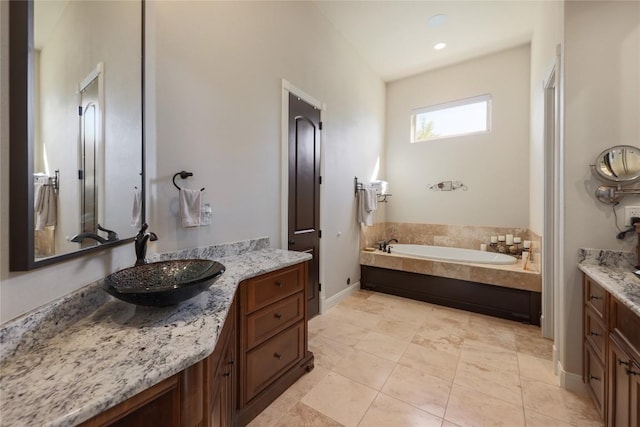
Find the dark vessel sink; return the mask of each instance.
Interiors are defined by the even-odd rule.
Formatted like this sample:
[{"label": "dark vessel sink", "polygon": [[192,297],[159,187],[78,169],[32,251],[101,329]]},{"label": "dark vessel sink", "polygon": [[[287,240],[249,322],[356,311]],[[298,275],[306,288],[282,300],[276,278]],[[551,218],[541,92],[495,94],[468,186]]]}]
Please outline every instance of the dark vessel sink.
[{"label": "dark vessel sink", "polygon": [[127,268],[111,274],[104,279],[103,289],[108,293],[121,300],[138,305],[160,307],[174,305],[191,298],[205,290],[225,272],[225,266],[215,261],[200,259],[184,259],[151,263]]}]

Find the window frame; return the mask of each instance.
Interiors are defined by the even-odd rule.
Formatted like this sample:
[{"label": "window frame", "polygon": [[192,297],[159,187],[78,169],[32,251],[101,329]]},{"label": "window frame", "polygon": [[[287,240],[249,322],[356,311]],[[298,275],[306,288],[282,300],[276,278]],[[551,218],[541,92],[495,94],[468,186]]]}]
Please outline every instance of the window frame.
[{"label": "window frame", "polygon": [[[411,110],[411,118],[410,141],[412,143],[424,142],[473,135],[482,134],[491,132],[492,116],[492,97],[490,93],[480,95],[452,101],[441,103],[426,107],[416,108]],[[486,126],[485,130],[457,133],[444,136],[439,136],[423,139],[416,139],[415,133],[416,129],[417,116],[421,114],[462,106],[480,103],[486,101]]]}]

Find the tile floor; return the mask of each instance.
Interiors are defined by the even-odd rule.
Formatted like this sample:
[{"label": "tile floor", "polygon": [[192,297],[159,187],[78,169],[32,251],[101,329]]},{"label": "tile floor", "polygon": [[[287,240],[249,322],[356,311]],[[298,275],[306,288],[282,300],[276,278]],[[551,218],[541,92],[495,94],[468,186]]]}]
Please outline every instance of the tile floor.
[{"label": "tile floor", "polygon": [[552,370],[551,342],[540,337],[539,328],[518,323],[378,293],[358,291],[324,314],[311,320],[309,326],[309,345],[315,356],[315,369],[297,382],[252,422],[250,427],[345,426],[381,427],[424,426],[452,427],[457,426],[541,426],[602,426],[591,399],[572,394],[557,386]]}]

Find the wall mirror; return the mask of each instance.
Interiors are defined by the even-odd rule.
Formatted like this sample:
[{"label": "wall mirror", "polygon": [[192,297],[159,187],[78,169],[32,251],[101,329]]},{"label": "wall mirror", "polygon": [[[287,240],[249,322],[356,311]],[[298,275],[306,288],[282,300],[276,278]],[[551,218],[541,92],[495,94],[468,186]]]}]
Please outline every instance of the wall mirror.
[{"label": "wall mirror", "polygon": [[596,172],[601,179],[616,183],[630,183],[640,179],[640,149],[627,145],[619,145],[603,151],[597,158],[594,167]]},{"label": "wall mirror", "polygon": [[130,241],[144,220],[143,73],[144,1],[122,1],[16,0],[9,3],[10,29],[10,270],[16,271],[33,269]]},{"label": "wall mirror", "polygon": [[625,185],[633,184],[640,179],[640,149],[636,147],[627,145],[619,145],[604,150],[596,159],[595,163],[590,165],[592,169],[600,179],[607,183],[607,185],[600,185],[596,190],[595,194],[597,199],[604,203],[616,203],[623,199],[624,195],[635,194],[640,194],[640,189],[632,188],[621,188]]}]

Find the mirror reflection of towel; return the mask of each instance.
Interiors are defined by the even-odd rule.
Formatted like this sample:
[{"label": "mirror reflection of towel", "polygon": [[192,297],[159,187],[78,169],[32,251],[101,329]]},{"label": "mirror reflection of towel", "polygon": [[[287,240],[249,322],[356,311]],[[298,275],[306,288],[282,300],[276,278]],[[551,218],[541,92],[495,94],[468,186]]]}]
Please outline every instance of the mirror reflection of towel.
[{"label": "mirror reflection of towel", "polygon": [[200,225],[201,199],[201,191],[181,188],[180,192],[179,201],[182,224],[183,227],[194,227]]},{"label": "mirror reflection of towel", "polygon": [[136,228],[140,228],[142,224],[142,201],[141,190],[135,187],[133,198],[131,218],[130,225]]},{"label": "mirror reflection of towel", "polygon": [[43,185],[37,184],[35,187],[34,199],[35,223],[35,230],[43,230],[44,227],[55,226],[57,221],[57,194],[52,185],[47,184]]}]

